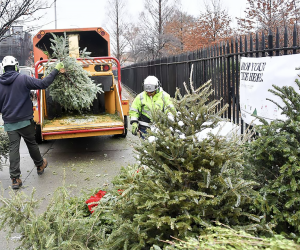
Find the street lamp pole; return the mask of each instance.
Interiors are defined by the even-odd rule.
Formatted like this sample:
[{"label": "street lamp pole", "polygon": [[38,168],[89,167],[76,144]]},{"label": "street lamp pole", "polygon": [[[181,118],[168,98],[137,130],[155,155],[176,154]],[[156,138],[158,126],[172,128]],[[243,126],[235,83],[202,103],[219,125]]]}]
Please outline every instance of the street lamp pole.
[{"label": "street lamp pole", "polygon": [[56,9],[56,0],[54,0],[55,16],[55,29],[57,29],[57,22]]}]

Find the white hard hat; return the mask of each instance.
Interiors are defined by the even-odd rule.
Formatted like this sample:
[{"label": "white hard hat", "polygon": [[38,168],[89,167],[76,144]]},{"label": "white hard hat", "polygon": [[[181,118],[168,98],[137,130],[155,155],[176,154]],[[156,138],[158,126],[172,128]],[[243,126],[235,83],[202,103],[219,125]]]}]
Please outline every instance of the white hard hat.
[{"label": "white hard hat", "polygon": [[148,76],[144,81],[144,91],[149,92],[153,92],[159,88],[160,83],[158,79],[154,76]]},{"label": "white hard hat", "polygon": [[2,61],[2,66],[3,68],[7,66],[16,66],[14,65],[18,66],[19,64],[16,58],[12,56],[5,56]]}]

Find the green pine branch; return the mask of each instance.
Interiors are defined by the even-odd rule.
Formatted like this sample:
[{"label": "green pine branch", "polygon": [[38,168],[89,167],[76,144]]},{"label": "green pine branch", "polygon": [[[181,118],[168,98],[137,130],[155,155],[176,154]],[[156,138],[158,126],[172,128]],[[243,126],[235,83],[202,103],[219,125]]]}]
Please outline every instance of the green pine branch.
[{"label": "green pine branch", "polygon": [[9,139],[7,133],[5,132],[4,131],[3,127],[0,127],[0,170],[2,170],[2,166],[3,162],[7,161],[9,153]]},{"label": "green pine branch", "polygon": [[286,120],[276,120],[256,127],[256,131],[260,136],[246,146],[245,154],[248,165],[246,168],[250,174],[260,185],[257,189],[264,198],[257,203],[257,207],[265,213],[266,220],[275,226],[275,231],[295,239],[300,235],[300,218],[298,210],[300,203],[300,197],[299,193],[300,189],[298,184],[300,180],[300,150],[299,152],[300,144],[300,93],[299,95],[300,85],[297,78],[295,81],[298,87],[297,91],[292,87],[282,86],[284,87],[272,86],[275,88],[269,91],[282,100],[283,105],[279,105],[278,102],[272,101],[282,110],[282,114],[286,115]]}]

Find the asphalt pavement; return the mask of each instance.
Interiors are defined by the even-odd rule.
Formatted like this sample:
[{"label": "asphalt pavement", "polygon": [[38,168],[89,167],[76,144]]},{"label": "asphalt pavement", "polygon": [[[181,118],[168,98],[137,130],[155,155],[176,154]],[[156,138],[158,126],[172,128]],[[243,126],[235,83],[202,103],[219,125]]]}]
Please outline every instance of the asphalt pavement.
[{"label": "asphalt pavement", "polygon": [[[87,190],[96,188],[101,189],[108,189],[112,187],[111,180],[118,174],[121,167],[125,167],[136,162],[134,148],[134,144],[139,142],[139,139],[131,134],[129,125],[128,133],[126,138],[122,138],[113,136],[103,136],[83,138],[66,139],[47,141],[39,145],[40,150],[42,155],[48,160],[49,164],[42,176],[37,175],[36,168],[28,152],[28,150],[23,140],[21,142],[20,152],[21,160],[21,166],[23,186],[20,190],[15,192],[23,191],[27,194],[31,193],[34,187],[36,190],[35,197],[44,199],[39,209],[40,211],[44,211],[50,198],[55,190],[60,186],[65,185],[71,188],[73,195],[79,194],[83,190]],[[9,174],[9,167],[7,163],[0,172],[0,185],[3,189],[3,193],[4,197],[9,197],[11,182]],[[5,241],[6,235],[5,231],[0,231],[0,250],[5,249],[6,250],[14,249],[18,245],[13,240],[21,237],[16,233],[10,241]],[[130,95],[123,88],[123,97],[130,99]],[[0,116],[0,126],[2,122],[2,118]]]}]

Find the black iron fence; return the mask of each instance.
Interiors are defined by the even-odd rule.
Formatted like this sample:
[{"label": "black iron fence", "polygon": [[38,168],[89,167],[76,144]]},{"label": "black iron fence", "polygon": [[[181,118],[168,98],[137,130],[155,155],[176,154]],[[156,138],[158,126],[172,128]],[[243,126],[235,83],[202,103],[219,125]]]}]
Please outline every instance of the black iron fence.
[{"label": "black iron fence", "polygon": [[240,119],[239,94],[240,79],[239,78],[239,63],[241,57],[254,57],[279,56],[299,53],[300,48],[297,44],[297,32],[295,26],[289,38],[289,32],[286,27],[281,35],[278,28],[273,36],[271,29],[266,37],[264,33],[252,34],[227,41],[214,46],[188,53],[135,64],[123,68],[121,73],[122,83],[136,93],[143,91],[142,86],[143,80],[149,75],[155,75],[161,82],[163,89],[173,97],[178,87],[184,95],[183,82],[189,83],[192,64],[193,66],[193,73],[191,79],[196,89],[210,79],[212,80],[212,86],[214,90],[214,99],[222,99],[220,108],[228,102],[229,107],[224,117],[236,123],[243,125],[243,121]]}]

